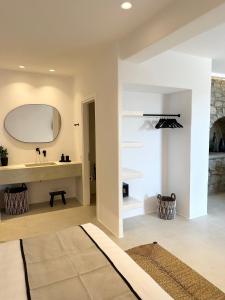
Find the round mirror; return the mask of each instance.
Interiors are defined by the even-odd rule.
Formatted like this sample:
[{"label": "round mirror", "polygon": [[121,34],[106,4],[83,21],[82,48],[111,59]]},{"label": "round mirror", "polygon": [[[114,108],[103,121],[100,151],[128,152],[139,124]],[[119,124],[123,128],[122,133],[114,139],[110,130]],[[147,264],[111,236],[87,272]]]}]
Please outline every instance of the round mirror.
[{"label": "round mirror", "polygon": [[48,143],[54,141],[57,137],[60,131],[61,125],[61,118],[60,114],[57,109],[49,105],[39,104],[30,104],[26,105],[20,106],[9,112],[6,117],[4,122],[5,128],[8,134],[12,137],[19,141],[27,143]]}]

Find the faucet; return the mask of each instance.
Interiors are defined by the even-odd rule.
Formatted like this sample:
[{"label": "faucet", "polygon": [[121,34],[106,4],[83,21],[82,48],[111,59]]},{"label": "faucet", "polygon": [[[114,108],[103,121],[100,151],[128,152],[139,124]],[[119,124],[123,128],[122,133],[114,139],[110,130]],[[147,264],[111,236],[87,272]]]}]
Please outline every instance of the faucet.
[{"label": "faucet", "polygon": [[41,148],[36,148],[36,152],[40,155],[41,154],[40,149]]},{"label": "faucet", "polygon": [[40,156],[41,154],[41,150],[38,146],[36,149],[36,162],[40,161],[38,162],[41,163],[41,159],[43,163],[47,155],[47,150],[43,150],[42,152],[44,159],[43,157],[43,161]]},{"label": "faucet", "polygon": [[35,150],[36,152],[36,163],[38,163],[39,162],[40,164],[40,156],[41,152],[39,147],[38,146]]}]

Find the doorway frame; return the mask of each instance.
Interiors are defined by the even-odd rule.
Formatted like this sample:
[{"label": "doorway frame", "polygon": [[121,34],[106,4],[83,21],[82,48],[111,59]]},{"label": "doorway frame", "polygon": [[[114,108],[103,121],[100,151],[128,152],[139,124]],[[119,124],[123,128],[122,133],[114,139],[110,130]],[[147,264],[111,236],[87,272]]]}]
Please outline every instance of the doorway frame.
[{"label": "doorway frame", "polygon": [[[85,206],[89,206],[90,204],[90,171],[89,150],[89,113],[88,106],[89,104],[94,102],[95,106],[95,142],[96,142],[97,131],[96,124],[96,97],[93,95],[83,99],[81,105],[82,127],[82,160],[83,162],[82,167],[82,171],[83,193],[83,205]],[[96,156],[96,214],[98,217],[98,202],[99,196],[98,198],[97,177],[98,179],[97,172],[97,146],[96,148],[97,143],[95,143]]]}]

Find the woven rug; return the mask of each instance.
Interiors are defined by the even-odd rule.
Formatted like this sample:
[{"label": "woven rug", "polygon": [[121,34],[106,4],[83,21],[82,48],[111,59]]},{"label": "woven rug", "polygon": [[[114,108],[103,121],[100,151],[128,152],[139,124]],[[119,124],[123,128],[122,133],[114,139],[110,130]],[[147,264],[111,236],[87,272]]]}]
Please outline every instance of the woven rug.
[{"label": "woven rug", "polygon": [[172,298],[182,300],[190,299],[209,300],[225,300],[225,294],[215,286],[180,260],[156,243],[136,247],[126,251],[138,265],[139,265],[162,287]]}]

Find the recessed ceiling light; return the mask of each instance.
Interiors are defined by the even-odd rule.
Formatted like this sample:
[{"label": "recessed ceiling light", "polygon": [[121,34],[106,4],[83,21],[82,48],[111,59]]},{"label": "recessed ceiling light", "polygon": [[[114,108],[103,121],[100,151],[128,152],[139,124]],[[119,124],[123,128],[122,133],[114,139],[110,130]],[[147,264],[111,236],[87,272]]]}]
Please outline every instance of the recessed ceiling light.
[{"label": "recessed ceiling light", "polygon": [[55,70],[53,69],[49,69],[49,72],[55,72]]},{"label": "recessed ceiling light", "polygon": [[125,10],[128,10],[132,8],[132,4],[129,2],[124,2],[121,4],[121,8]]},{"label": "recessed ceiling light", "polygon": [[21,65],[18,67],[21,69],[25,69],[25,66]]}]

